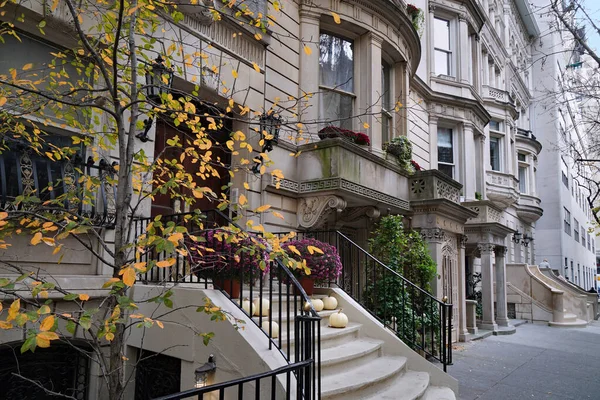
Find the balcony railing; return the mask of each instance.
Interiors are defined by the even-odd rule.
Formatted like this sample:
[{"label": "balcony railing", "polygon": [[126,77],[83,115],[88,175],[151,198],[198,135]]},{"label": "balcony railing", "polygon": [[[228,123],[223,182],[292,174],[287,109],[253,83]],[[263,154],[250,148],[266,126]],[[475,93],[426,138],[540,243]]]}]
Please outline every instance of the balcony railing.
[{"label": "balcony railing", "polygon": [[503,90],[499,89],[486,85],[482,85],[482,97],[484,98],[496,100],[500,102],[507,103],[512,103],[512,99],[509,94],[509,93]]},{"label": "balcony railing", "polygon": [[[297,381],[298,399],[319,399],[321,394],[321,380],[320,367],[321,351],[320,342],[321,332],[320,317],[313,308],[306,293],[293,274],[280,260],[267,261],[268,256],[264,240],[259,236],[245,232],[216,209],[201,213],[192,212],[159,217],[160,224],[185,227],[188,233],[196,236],[194,241],[185,242],[188,252],[187,256],[150,250],[138,254],[140,261],[159,261],[174,258],[176,263],[166,268],[154,268],[139,277],[142,283],[173,284],[197,284],[201,287],[219,289],[260,328],[267,338],[269,350],[275,346],[290,365],[283,370],[276,370],[269,373],[215,385],[199,390],[184,392],[164,399],[176,399],[203,394],[214,391],[222,392],[224,388],[236,386],[243,392],[243,384],[254,380],[259,388],[259,379],[268,378],[275,380],[278,374],[293,372]],[[155,218],[143,218],[135,221],[135,234],[138,239],[146,233]],[[244,299],[256,300],[257,316],[248,315],[248,310],[244,310]],[[273,338],[273,324],[268,322],[277,322],[280,334]],[[274,311],[270,304],[279,304],[278,310]],[[234,241],[223,239],[227,236],[236,237]],[[268,323],[268,329],[263,329],[263,322]],[[286,390],[291,390],[288,381]]]},{"label": "balcony railing", "polygon": [[537,140],[536,136],[531,132],[533,131],[523,129],[521,128],[517,128],[517,134],[523,137],[525,137],[533,140]]}]

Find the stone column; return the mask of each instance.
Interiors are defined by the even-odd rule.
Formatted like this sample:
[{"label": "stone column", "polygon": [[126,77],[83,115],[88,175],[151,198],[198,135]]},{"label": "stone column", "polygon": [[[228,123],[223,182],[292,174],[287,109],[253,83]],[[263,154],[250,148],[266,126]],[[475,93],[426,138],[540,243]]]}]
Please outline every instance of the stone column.
[{"label": "stone column", "polygon": [[478,243],[478,249],[481,255],[481,268],[482,286],[481,290],[482,294],[482,322],[480,328],[487,330],[497,330],[497,325],[494,316],[494,289],[493,280],[494,276],[493,271],[492,256],[494,251],[495,245],[490,243]]},{"label": "stone column", "polygon": [[471,64],[471,53],[469,47],[468,25],[466,19],[466,15],[462,13],[459,16],[459,36],[458,45],[459,47],[457,57],[459,70],[456,71],[457,80],[463,83],[468,84],[470,83],[469,72],[469,64]]},{"label": "stone column", "polygon": [[398,112],[393,112],[394,116],[392,137],[399,136],[408,136],[408,106],[409,102],[408,98],[410,74],[410,66],[405,62],[399,62],[394,64],[394,88],[390,106],[391,106],[393,110],[396,105],[395,102],[398,101],[402,104]]},{"label": "stone column", "polygon": [[[430,255],[436,264],[437,266],[437,272],[436,277],[432,283],[431,281],[431,286],[434,296],[441,300],[443,294],[442,279],[439,278],[443,276],[442,263],[443,265],[442,249],[442,245],[444,241],[445,233],[441,228],[423,228],[420,232],[422,238],[428,245]],[[449,299],[449,303],[453,300]]]},{"label": "stone column", "polygon": [[459,311],[458,320],[458,329],[459,341],[465,342],[470,340],[470,335],[467,324],[467,312],[468,312],[466,300],[466,289],[467,285],[466,278],[465,249],[468,238],[464,235],[458,235],[458,291],[458,300],[459,302],[458,307]]},{"label": "stone column", "polygon": [[[301,6],[300,15],[300,36],[306,44],[312,51],[312,55],[307,55],[301,47],[299,50],[300,65],[299,74],[299,91],[298,95],[301,100],[302,120],[312,122],[318,120],[319,110],[319,96],[316,94],[319,90],[319,60],[320,14],[311,10],[308,6]],[[314,133],[318,132],[319,127],[314,127]],[[306,94],[315,94],[314,96],[306,96]]]},{"label": "stone column", "polygon": [[461,174],[461,181],[463,184],[463,194],[466,200],[475,200],[476,184],[476,171],[473,167],[473,165],[469,160],[475,160],[475,148],[476,142],[475,142],[473,125],[469,123],[464,123],[463,128],[464,132],[463,137],[464,142],[462,155],[460,158],[459,162]]},{"label": "stone column", "polygon": [[496,296],[496,321],[499,326],[509,326],[509,322],[507,314],[507,301],[506,278],[506,266],[505,257],[507,249],[505,246],[496,246],[495,249]]},{"label": "stone column", "polygon": [[364,93],[359,109],[359,114],[365,113],[366,114],[362,121],[369,124],[368,133],[371,139],[371,147],[378,153],[382,153],[382,126],[381,122],[382,98],[382,47],[383,39],[377,35],[372,33],[368,33],[361,38],[363,57],[359,61],[361,74],[355,82],[360,85],[360,93]]}]

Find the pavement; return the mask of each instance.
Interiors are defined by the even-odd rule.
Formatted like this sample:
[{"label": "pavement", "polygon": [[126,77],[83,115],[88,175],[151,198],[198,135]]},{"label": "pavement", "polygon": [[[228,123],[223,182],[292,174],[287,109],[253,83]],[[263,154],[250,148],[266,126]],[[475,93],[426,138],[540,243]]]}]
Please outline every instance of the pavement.
[{"label": "pavement", "polygon": [[594,321],[585,328],[556,328],[541,324],[525,324],[518,327],[515,334],[506,336],[491,336],[481,340],[465,343],[458,343],[453,346],[453,365],[448,366],[448,373],[459,380],[459,398],[463,400],[575,399],[600,399],[600,322]]}]

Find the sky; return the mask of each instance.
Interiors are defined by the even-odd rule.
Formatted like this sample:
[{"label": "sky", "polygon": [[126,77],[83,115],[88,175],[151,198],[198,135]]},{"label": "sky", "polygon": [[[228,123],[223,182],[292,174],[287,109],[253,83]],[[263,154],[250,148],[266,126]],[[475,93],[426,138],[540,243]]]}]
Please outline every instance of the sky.
[{"label": "sky", "polygon": [[[600,0],[582,0],[582,3],[586,9],[591,18],[593,19],[595,24],[600,27]],[[587,36],[587,40],[590,47],[598,52],[600,51],[600,35],[595,31],[593,27],[589,26],[586,30]]]}]

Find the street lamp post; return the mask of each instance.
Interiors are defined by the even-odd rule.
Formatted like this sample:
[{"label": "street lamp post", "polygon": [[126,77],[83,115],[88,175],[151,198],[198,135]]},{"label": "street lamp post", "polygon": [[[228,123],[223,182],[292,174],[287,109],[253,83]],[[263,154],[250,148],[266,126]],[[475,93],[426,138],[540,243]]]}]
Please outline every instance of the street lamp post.
[{"label": "street lamp post", "polygon": [[[171,92],[174,71],[166,66],[164,63],[164,59],[159,55],[146,72],[146,85],[145,87],[146,97],[150,103],[154,105],[161,103],[162,95]],[[148,133],[154,121],[155,117],[149,117],[144,120],[144,130],[136,135],[136,136],[140,141],[145,142],[149,141]]]}]

